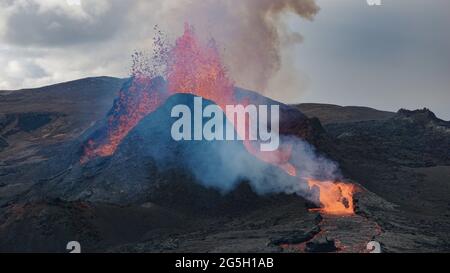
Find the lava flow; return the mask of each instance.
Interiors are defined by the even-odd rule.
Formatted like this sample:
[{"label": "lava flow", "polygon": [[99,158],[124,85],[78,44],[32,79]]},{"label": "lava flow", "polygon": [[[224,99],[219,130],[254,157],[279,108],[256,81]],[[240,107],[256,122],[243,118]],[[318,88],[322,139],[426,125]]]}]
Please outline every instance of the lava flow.
[{"label": "lava flow", "polygon": [[156,110],[168,96],[163,91],[163,80],[159,78],[149,79],[145,77],[135,77],[129,88],[124,88],[119,92],[119,96],[114,103],[113,108],[109,116],[105,130],[99,132],[98,138],[88,140],[84,147],[84,153],[80,160],[81,163],[85,163],[91,159],[97,156],[103,157],[112,155],[115,151],[122,140],[139,122],[143,118],[148,114]]},{"label": "lava flow", "polygon": [[[155,39],[156,48],[154,60],[158,60],[158,65],[164,65],[162,70],[167,83],[160,77],[156,77],[156,73],[150,68],[156,64],[141,64],[139,59],[134,59],[133,72],[133,78],[130,84],[122,89],[109,115],[107,128],[97,133],[95,137],[87,142],[84,148],[84,152],[80,163],[84,163],[98,156],[102,157],[112,155],[122,140],[145,116],[154,111],[165,102],[167,98],[176,93],[187,93],[199,96],[212,101],[224,110],[226,105],[234,104],[248,105],[249,100],[241,101],[236,99],[233,82],[229,79],[218,50],[213,39],[206,44],[202,43],[195,34],[193,27],[186,23],[184,34],[176,40],[174,45],[167,48],[161,39]],[[338,183],[309,180],[308,184],[312,192],[318,193],[322,213],[345,215],[353,213],[353,185],[339,182]],[[291,176],[297,177],[299,174],[292,161],[293,145],[280,143],[280,148],[273,152],[262,152],[255,148],[255,141],[244,140],[244,145],[248,152],[263,161],[279,167]],[[242,137],[245,133],[236,128],[238,134]],[[234,117],[227,117],[230,121],[234,121]],[[319,190],[313,191],[313,187]]]},{"label": "lava flow", "polygon": [[339,182],[326,181],[308,180],[308,184],[311,190],[314,188],[318,188],[319,192],[319,200],[322,207],[318,211],[328,214],[339,215],[350,215],[354,214],[353,201],[353,195],[356,187],[352,184]]}]

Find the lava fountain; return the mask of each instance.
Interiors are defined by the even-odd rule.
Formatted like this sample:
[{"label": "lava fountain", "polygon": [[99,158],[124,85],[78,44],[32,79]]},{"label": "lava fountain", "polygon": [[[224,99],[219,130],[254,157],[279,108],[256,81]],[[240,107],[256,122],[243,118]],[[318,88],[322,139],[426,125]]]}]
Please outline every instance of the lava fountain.
[{"label": "lava fountain", "polygon": [[[239,101],[235,95],[234,83],[229,77],[214,40],[204,43],[199,40],[192,26],[185,24],[184,34],[178,38],[172,46],[167,46],[162,38],[155,38],[155,47],[153,59],[147,60],[138,53],[133,55],[132,80],[129,86],[122,88],[108,116],[107,126],[98,132],[86,142],[80,162],[84,164],[93,158],[109,156],[113,154],[122,140],[139,122],[143,118],[154,111],[165,102],[167,98],[176,93],[189,93],[212,101],[224,110],[226,105],[249,105],[248,99]],[[342,215],[353,214],[353,185],[341,182],[318,181],[317,179],[311,179],[307,181],[311,192],[317,193],[322,213]],[[244,145],[247,151],[258,159],[276,166],[291,176],[299,178],[301,184],[301,176],[292,161],[293,144],[281,143],[279,149],[273,152],[261,151],[257,147],[258,141],[244,140]],[[237,133],[245,140],[247,135],[240,128],[236,128]],[[158,71],[163,75],[167,82],[161,77],[154,71]],[[230,121],[235,118],[227,116]],[[244,125],[243,130],[248,127]]]}]

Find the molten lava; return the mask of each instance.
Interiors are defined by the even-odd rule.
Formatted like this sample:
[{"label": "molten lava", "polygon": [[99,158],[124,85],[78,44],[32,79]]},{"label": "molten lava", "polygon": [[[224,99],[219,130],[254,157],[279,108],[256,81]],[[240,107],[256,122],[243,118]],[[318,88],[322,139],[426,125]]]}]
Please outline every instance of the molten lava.
[{"label": "molten lava", "polygon": [[192,26],[186,24],[184,34],[176,40],[174,47],[169,50],[166,76],[168,83],[168,89],[170,93],[188,93],[196,95],[215,102],[219,106],[225,110],[225,105],[234,103],[234,84],[227,76],[227,72],[225,67],[222,63],[218,50],[214,41],[212,40],[206,45],[202,44],[196,36]]},{"label": "molten lava", "polygon": [[326,214],[345,215],[350,215],[354,214],[353,201],[353,196],[355,189],[355,185],[351,184],[340,182],[308,180],[308,183],[311,190],[317,188],[319,192],[319,200],[322,208],[318,210]]},{"label": "molten lava", "polygon": [[80,161],[84,163],[97,156],[103,157],[112,155],[115,151],[122,140],[139,122],[143,118],[148,114],[156,110],[167,98],[167,94],[162,92],[162,79],[158,78],[150,79],[143,77],[136,77],[132,82],[130,87],[120,90],[118,99],[115,102],[108,120],[108,125],[104,134],[97,140],[90,139],[85,145],[84,150],[84,154]]},{"label": "molten lava", "polygon": [[[225,112],[225,106],[238,104],[249,105],[248,97],[243,101],[238,101],[235,95],[233,82],[229,79],[215,42],[211,40],[206,44],[202,43],[195,34],[193,27],[186,23],[184,34],[176,40],[174,45],[167,48],[165,42],[159,38],[155,40],[156,48],[153,59],[157,64],[149,64],[147,59],[141,60],[142,54],[134,54],[132,73],[133,77],[130,86],[125,86],[120,92],[109,115],[107,127],[93,138],[87,141],[84,148],[84,153],[80,161],[84,163],[98,156],[102,157],[112,155],[125,136],[138,124],[140,120],[163,104],[167,98],[176,93],[187,93],[199,96],[212,101],[222,108]],[[321,212],[332,214],[353,214],[353,184],[326,182],[311,180],[308,183],[311,189],[318,188],[320,203],[322,207]],[[263,152],[256,148],[257,141],[244,140],[244,145],[248,152],[263,161],[279,167],[291,176],[297,177],[298,171],[291,162],[293,149],[292,145],[280,143],[280,147],[277,151],[269,152]],[[247,139],[246,132],[236,128],[237,132],[243,139]],[[155,76],[162,70],[167,83],[160,77]],[[234,117],[227,116],[228,120],[233,121]],[[154,66],[164,66],[163,69]]]}]

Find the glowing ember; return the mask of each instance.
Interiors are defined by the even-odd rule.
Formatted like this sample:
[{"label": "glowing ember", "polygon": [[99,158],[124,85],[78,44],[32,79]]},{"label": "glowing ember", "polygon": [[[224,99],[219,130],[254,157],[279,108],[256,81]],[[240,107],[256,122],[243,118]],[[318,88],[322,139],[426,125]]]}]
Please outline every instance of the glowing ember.
[{"label": "glowing ember", "polygon": [[308,183],[311,190],[312,190],[316,187],[319,191],[319,198],[322,208],[318,210],[327,214],[345,215],[349,215],[354,214],[353,201],[353,196],[355,189],[355,185],[339,182],[323,181],[309,180]]}]

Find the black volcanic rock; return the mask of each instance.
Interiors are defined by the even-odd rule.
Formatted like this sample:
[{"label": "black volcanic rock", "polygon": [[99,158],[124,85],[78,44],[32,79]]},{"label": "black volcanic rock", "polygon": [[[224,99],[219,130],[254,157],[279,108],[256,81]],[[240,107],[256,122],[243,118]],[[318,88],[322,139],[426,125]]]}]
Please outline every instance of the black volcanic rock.
[{"label": "black volcanic rock", "polygon": [[316,147],[320,152],[328,152],[333,149],[333,145],[326,132],[323,128],[321,122],[315,117],[309,118],[307,116],[294,106],[287,105],[271,99],[252,91],[236,88],[236,97],[245,101],[247,99],[252,103],[258,105],[280,105],[280,134],[286,136],[294,136],[304,140]]},{"label": "black volcanic rock", "polygon": [[306,243],[306,247],[305,251],[311,253],[325,253],[334,252],[338,250],[335,244],[335,241],[327,238],[325,238],[321,240],[317,240]]},{"label": "black volcanic rock", "polygon": [[0,137],[0,151],[4,148],[8,147],[8,142],[2,137]]},{"label": "black volcanic rock", "polygon": [[432,111],[426,108],[422,108],[424,109],[413,110],[401,109],[397,112],[396,118],[399,119],[406,119],[418,124],[425,126],[429,125],[430,126],[441,126],[445,128],[450,129],[450,123],[449,121],[445,121],[438,118],[436,116]]},{"label": "black volcanic rock", "polygon": [[[424,166],[450,165],[450,123],[436,118],[428,109],[414,111],[400,110],[395,116],[387,120],[367,121],[348,123],[342,123],[330,124],[326,126],[327,131],[340,141],[346,147],[344,152],[349,155],[354,154],[355,157],[365,156],[376,160],[403,166],[417,167]],[[365,151],[353,151],[352,147],[356,147]]]}]

